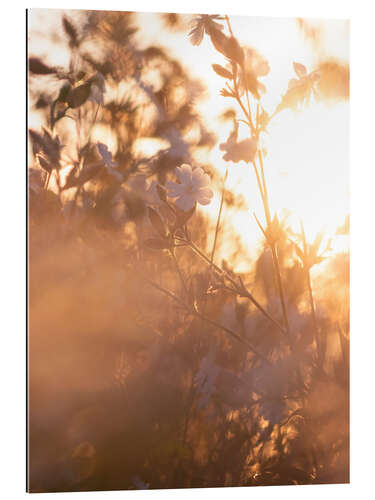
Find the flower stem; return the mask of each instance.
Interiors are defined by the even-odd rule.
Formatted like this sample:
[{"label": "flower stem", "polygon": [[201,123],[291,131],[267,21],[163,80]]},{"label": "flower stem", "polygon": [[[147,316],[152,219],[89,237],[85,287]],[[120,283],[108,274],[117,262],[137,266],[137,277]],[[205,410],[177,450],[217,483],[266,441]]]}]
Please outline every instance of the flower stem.
[{"label": "flower stem", "polygon": [[223,325],[220,324],[215,321],[210,319],[202,314],[196,309],[188,305],[184,302],[172,292],[164,288],[151,280],[146,281],[152,286],[165,294],[175,301],[183,308],[191,314],[201,319],[215,327],[227,333],[248,348],[248,350],[252,352],[268,364],[270,364],[267,358],[263,355],[246,340],[239,335]]},{"label": "flower stem", "polygon": [[224,176],[222,189],[220,205],[217,221],[215,231],[213,246],[211,256],[211,263],[213,263],[216,248],[217,238],[219,230],[220,223],[223,205],[225,192],[225,184],[228,174],[228,170],[227,168]]},{"label": "flower stem", "polygon": [[244,288],[239,291],[238,286],[234,279],[232,278],[224,271],[218,266],[212,262],[192,241],[186,241],[185,243],[198,255],[209,264],[213,268],[222,275],[226,277],[235,288],[232,291],[243,297],[248,298],[263,315],[267,317],[281,332],[285,334],[287,333],[284,329],[282,325],[273,318],[259,303],[249,291]]},{"label": "flower stem", "polygon": [[280,268],[276,245],[274,242],[271,244],[271,248],[274,266],[277,282],[281,305],[283,314],[284,324],[286,330],[289,338],[290,332],[289,323],[286,304],[285,299],[284,291],[282,281]]},{"label": "flower stem", "polygon": [[312,289],[310,271],[307,267],[306,272],[306,276],[307,286],[309,294],[309,298],[311,313],[313,321],[315,333],[315,338],[319,363],[320,364],[322,360],[321,344],[320,339],[320,334],[317,321],[314,301]]},{"label": "flower stem", "polygon": [[227,24],[229,32],[232,37],[234,36],[233,33],[231,26],[230,20],[228,15],[225,16],[225,17]]},{"label": "flower stem", "polygon": [[187,298],[189,297],[189,294],[185,280],[180,267],[174,250],[171,250],[170,253],[174,262],[175,266],[181,282],[183,288]]}]

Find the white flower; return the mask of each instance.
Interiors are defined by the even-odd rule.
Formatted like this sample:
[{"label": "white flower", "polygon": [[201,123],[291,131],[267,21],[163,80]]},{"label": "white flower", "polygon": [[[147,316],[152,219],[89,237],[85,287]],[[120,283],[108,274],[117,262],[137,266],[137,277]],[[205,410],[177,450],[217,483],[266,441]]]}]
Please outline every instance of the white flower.
[{"label": "white flower", "polygon": [[193,169],[189,164],[184,164],[176,168],[176,173],[180,183],[169,181],[166,183],[167,193],[169,197],[176,198],[175,204],[184,211],[188,211],[193,208],[196,202],[205,205],[209,204],[213,195],[213,191],[209,188],[210,178],[200,167]]}]

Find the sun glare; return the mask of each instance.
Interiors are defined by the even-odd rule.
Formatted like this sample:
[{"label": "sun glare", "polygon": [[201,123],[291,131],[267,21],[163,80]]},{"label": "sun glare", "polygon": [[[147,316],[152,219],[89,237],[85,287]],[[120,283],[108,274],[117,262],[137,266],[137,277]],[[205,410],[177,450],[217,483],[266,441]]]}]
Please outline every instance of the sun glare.
[{"label": "sun glare", "polygon": [[[269,133],[263,137],[267,153],[265,160],[265,170],[272,201],[271,209],[280,214],[286,211],[290,214],[289,224],[296,232],[302,219],[308,240],[312,241],[318,232],[323,231],[332,239],[333,252],[340,252],[348,249],[348,238],[335,237],[336,229],[341,225],[349,211],[348,164],[348,131],[349,103],[345,102],[328,105],[312,99],[310,103],[301,113],[287,110],[277,114],[269,126]],[[232,105],[218,95],[224,81],[212,71],[211,62],[218,62],[225,65],[225,58],[217,54],[208,39],[204,39],[200,47],[198,59],[187,37],[183,37],[178,33],[164,32],[162,44],[181,60],[193,77],[201,80],[206,89],[203,98],[194,103],[209,129],[214,128],[218,141],[206,158],[222,177],[229,166],[226,188],[238,197],[243,197],[247,205],[230,213],[230,223],[249,253],[254,256],[256,245],[261,235],[253,214],[262,219],[262,206],[251,165],[230,163],[223,161],[219,145],[227,139],[232,127],[231,123],[220,123],[218,116]],[[233,16],[231,20],[233,28],[242,44],[255,47],[270,62],[271,72],[263,79],[268,90],[263,99],[264,107],[271,115],[287,88],[289,80],[294,77],[293,61],[301,61],[308,69],[317,60],[311,42],[304,38],[295,19],[249,18]],[[345,24],[328,21],[313,21],[312,26],[324,34],[324,55],[348,62],[347,34]],[[141,28],[137,35],[142,45],[159,44],[162,22],[157,14],[138,13],[137,17]],[[111,151],[115,152],[118,146],[110,128],[96,124],[92,131],[92,139],[108,144]],[[150,137],[136,142],[136,153],[149,156],[168,146]],[[200,209],[215,223],[220,205],[220,194],[216,193],[212,203]],[[55,45],[54,54],[63,63],[67,56],[67,50]],[[221,249],[221,257],[226,257],[236,249],[224,244]],[[149,71],[148,83],[157,88],[160,84]],[[42,16],[59,16],[58,12],[51,11],[38,14]],[[38,122],[38,115],[31,114],[31,123],[34,127]],[[248,132],[246,126],[240,127],[239,138]],[[40,42],[36,39],[33,46],[36,51]],[[249,265],[243,262],[236,267],[243,268]],[[129,89],[123,87],[124,96]],[[280,43],[285,48],[280,52]]]}]

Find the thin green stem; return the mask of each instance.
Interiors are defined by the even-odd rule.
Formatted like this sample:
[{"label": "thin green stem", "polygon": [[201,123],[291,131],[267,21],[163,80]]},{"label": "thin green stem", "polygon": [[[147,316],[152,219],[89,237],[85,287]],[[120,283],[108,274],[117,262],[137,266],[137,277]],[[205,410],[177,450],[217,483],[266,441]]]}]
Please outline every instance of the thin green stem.
[{"label": "thin green stem", "polygon": [[252,163],[256,177],[258,185],[258,189],[259,189],[263,205],[265,204],[264,198],[264,194],[262,185],[257,166],[255,161],[252,161]]}]

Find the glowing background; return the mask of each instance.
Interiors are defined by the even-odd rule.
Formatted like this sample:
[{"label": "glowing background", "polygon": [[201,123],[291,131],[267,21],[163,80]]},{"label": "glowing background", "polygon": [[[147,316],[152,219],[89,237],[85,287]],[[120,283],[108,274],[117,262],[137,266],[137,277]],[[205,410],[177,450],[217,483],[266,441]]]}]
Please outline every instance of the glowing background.
[{"label": "glowing background", "polygon": [[[312,99],[309,107],[301,112],[283,111],[274,118],[269,127],[269,135],[265,140],[268,153],[265,162],[266,174],[272,209],[280,214],[283,209],[293,212],[289,223],[297,230],[299,219],[303,220],[308,238],[310,242],[319,231],[324,230],[328,236],[334,236],[332,246],[335,251],[341,251],[347,248],[347,236],[335,236],[336,227],[342,225],[349,208],[348,168],[349,152],[349,101],[332,104],[318,103]],[[252,215],[255,211],[261,220],[263,211],[253,172],[245,163],[233,164],[223,161],[219,145],[226,140],[232,127],[232,123],[221,123],[217,118],[225,109],[235,107],[232,100],[221,97],[219,92],[226,82],[210,68],[213,63],[225,64],[225,58],[215,51],[207,36],[198,48],[191,45],[187,36],[190,16],[186,16],[186,31],[167,32],[159,14],[138,13],[136,23],[139,27],[136,38],[141,47],[153,44],[164,46],[186,67],[193,77],[200,79],[206,87],[205,98],[196,103],[196,107],[219,139],[207,158],[197,158],[197,163],[211,163],[222,175],[229,166],[229,173],[226,187],[236,194],[244,196],[249,210],[234,209],[230,214],[224,210],[223,225],[226,216],[241,235],[242,242],[249,249],[249,256],[255,249],[260,233]],[[262,80],[268,89],[262,100],[263,106],[271,115],[287,88],[288,82],[294,76],[293,61],[303,63],[309,71],[323,59],[333,58],[344,63],[349,63],[349,25],[348,21],[320,20],[308,21],[308,25],[320,32],[317,44],[305,38],[295,19],[286,19],[231,16],[232,29],[241,44],[255,47],[269,62],[272,71]],[[61,11],[55,10],[31,11],[29,22],[31,36],[29,40],[29,52],[40,55],[48,62],[64,66],[68,64],[69,52],[57,42],[56,34],[61,34]],[[215,220],[218,212],[220,195],[217,190],[212,204],[202,209]],[[94,136],[107,143],[110,149],[116,148],[111,137],[97,127]],[[32,113],[29,119],[30,127],[38,128],[40,124],[39,114]],[[222,255],[229,255],[234,248],[226,248],[224,240]],[[68,11],[71,17],[79,19],[80,11]],[[245,126],[240,126],[240,136],[248,133]],[[244,261],[241,266],[236,265],[237,270],[246,265]],[[43,31],[39,32],[37,26],[42,27]]]}]

